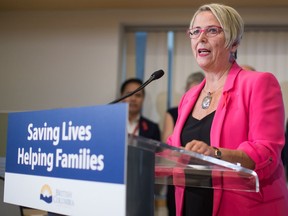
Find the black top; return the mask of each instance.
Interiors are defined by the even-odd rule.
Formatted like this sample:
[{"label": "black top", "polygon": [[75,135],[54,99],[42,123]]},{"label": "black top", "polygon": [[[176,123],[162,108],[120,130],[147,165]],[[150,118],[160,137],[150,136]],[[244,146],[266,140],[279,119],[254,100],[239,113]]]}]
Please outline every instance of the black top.
[{"label": "black top", "polygon": [[[168,185],[167,188],[166,202],[168,211],[168,215],[170,216],[174,216],[176,215],[175,198],[175,190],[174,185]],[[169,109],[166,111],[170,114],[173,120],[175,126],[178,115],[178,107],[173,107]]]},{"label": "black top", "polygon": [[[283,150],[282,148],[282,153],[281,155],[283,163],[288,169],[288,119],[286,123],[285,139],[285,144]],[[288,173],[287,174],[288,176]]]},{"label": "black top", "polygon": [[283,163],[286,168],[286,176],[288,180],[288,120],[287,118],[286,126],[285,141],[286,139],[285,144],[283,150],[282,148],[281,156]]},{"label": "black top", "polygon": [[[186,187],[184,195],[183,216],[201,215],[202,216],[211,216],[213,211],[213,189],[208,188]],[[206,143],[210,146],[210,134],[212,122],[214,117],[215,111],[200,120],[196,119],[190,114],[183,128],[181,135],[181,141],[183,147],[189,142],[195,139]],[[208,177],[208,181],[211,186],[212,183],[211,176]],[[191,176],[185,175],[185,178],[194,178]],[[207,181],[207,177],[203,180]],[[202,181],[202,179],[199,180]]]},{"label": "black top", "polygon": [[178,115],[178,107],[174,107],[167,110],[167,111],[172,117],[174,122],[174,126],[175,125]]}]

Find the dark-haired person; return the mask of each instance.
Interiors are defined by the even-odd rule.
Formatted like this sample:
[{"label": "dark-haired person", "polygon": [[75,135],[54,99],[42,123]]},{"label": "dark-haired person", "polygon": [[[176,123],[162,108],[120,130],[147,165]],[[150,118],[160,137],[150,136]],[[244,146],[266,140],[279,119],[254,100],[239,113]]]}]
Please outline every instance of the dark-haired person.
[{"label": "dark-haired person", "polygon": [[[156,123],[143,116],[141,113],[145,97],[145,91],[146,90],[142,89],[131,96],[121,101],[129,103],[129,114],[128,133],[135,136],[140,136],[151,139],[155,140],[160,141],[161,137],[159,125]],[[135,78],[130,78],[123,82],[120,89],[121,96],[127,95],[132,92],[138,88],[143,84],[142,80]],[[154,190],[155,204],[157,208],[157,201],[162,187],[158,185],[155,185]],[[133,152],[134,156],[139,154],[137,151]],[[138,192],[141,193],[141,188]],[[151,161],[147,161],[148,164]]]},{"label": "dark-haired person", "polygon": [[[128,133],[133,135],[142,136],[147,138],[156,140],[160,141],[160,129],[158,124],[150,120],[142,115],[141,113],[145,97],[145,91],[143,88],[142,90],[127,98],[123,100],[123,102],[127,102],[129,105],[129,116]],[[122,96],[134,91],[135,90],[142,85],[142,80],[141,80],[137,78],[130,78],[123,82],[120,89],[121,95]]]}]

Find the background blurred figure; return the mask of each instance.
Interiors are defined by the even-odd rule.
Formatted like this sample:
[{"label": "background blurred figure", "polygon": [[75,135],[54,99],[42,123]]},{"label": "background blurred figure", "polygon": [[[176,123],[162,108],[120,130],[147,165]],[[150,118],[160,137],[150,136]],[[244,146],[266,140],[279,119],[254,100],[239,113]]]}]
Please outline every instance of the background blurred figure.
[{"label": "background blurred figure", "polygon": [[[160,141],[160,129],[158,124],[141,115],[141,113],[144,101],[145,95],[145,91],[143,88],[142,90],[127,98],[123,100],[123,102],[127,102],[129,105],[129,114],[128,133],[132,135],[142,136],[147,138],[156,140]],[[135,90],[143,84],[143,83],[140,79],[134,78],[130,78],[132,79],[127,79],[121,86],[120,93],[121,91],[121,96],[125,95]]]},{"label": "background blurred figure", "polygon": [[[128,129],[128,133],[135,136],[140,136],[151,139],[155,140],[160,141],[161,139],[160,129],[158,124],[144,117],[141,113],[144,101],[145,95],[145,91],[143,88],[142,90],[123,100],[123,102],[127,102],[129,105],[129,116]],[[142,80],[136,78],[132,78],[126,80],[121,86],[121,96],[126,95],[140,87],[143,83]],[[161,185],[155,185],[154,189],[155,205],[156,205],[161,189]]]},{"label": "background blurred figure", "polygon": [[[178,115],[178,107],[175,107],[168,109],[166,113],[165,113],[163,129],[162,137],[162,141],[166,143],[168,136],[172,134]],[[174,216],[176,215],[175,202],[175,194],[174,186],[172,185],[168,185],[167,188],[166,203],[169,215],[170,216]],[[187,91],[192,87],[201,83],[204,78],[204,74],[201,72],[195,72],[191,74],[187,78],[186,82],[185,91]]]}]

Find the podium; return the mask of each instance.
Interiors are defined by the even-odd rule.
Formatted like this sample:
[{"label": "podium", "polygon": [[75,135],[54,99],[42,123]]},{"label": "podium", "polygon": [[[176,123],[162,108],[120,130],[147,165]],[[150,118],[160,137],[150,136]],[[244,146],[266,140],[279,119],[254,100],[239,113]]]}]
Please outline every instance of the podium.
[{"label": "podium", "polygon": [[[153,193],[154,184],[172,185],[179,186],[205,188],[212,188],[216,190],[227,190],[251,192],[259,192],[259,181],[256,172],[242,167],[240,164],[235,164],[193,152],[186,151],[180,148],[170,146],[164,143],[138,136],[129,136],[128,141],[128,170],[127,193],[127,215],[153,215],[153,208],[154,204]],[[133,203],[133,207],[129,206]]]},{"label": "podium", "polygon": [[97,106],[13,113],[9,113],[5,178],[5,189],[4,202],[51,212],[63,215],[90,215],[91,213],[99,215],[140,216],[154,216],[154,184],[172,185],[190,187],[212,188],[216,190],[230,190],[252,192],[259,192],[259,183],[257,174],[253,171],[228,162],[170,146],[164,143],[138,136],[127,136],[128,108],[127,104],[122,103],[115,105]]}]

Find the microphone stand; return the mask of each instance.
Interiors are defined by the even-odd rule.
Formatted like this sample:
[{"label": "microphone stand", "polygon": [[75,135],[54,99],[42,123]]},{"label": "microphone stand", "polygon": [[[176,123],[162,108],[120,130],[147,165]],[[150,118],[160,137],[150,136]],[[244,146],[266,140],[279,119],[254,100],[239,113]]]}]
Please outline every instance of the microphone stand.
[{"label": "microphone stand", "polygon": [[164,72],[161,70],[154,72],[147,81],[143,83],[143,84],[133,91],[113,101],[108,104],[114,104],[120,101],[125,99],[126,98],[131,96],[137,92],[141,90],[145,87],[151,82],[156,79],[158,79],[163,76]]}]

